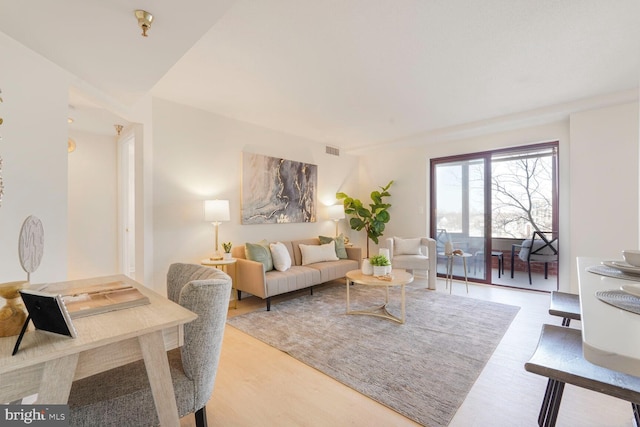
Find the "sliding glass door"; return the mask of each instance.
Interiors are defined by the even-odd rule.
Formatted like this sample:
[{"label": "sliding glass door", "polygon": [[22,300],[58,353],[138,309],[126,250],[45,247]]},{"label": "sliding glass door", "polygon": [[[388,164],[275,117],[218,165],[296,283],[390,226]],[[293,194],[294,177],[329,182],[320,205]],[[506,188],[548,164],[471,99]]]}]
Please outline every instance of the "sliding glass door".
[{"label": "sliding glass door", "polygon": [[431,235],[437,238],[438,261],[437,268],[438,273],[445,274],[448,260],[445,254],[445,247],[449,242],[454,250],[462,251],[462,257],[453,258],[453,276],[464,277],[464,264],[467,269],[467,277],[486,281],[485,255],[487,251],[487,211],[487,160],[481,156],[466,158],[449,158],[432,160],[432,185],[436,190],[431,192],[432,220]]},{"label": "sliding glass door", "polygon": [[[447,275],[448,261],[453,260],[453,277],[459,279],[465,279],[464,265],[466,260],[466,277],[474,281],[531,288],[532,282],[529,278],[523,286],[518,282],[518,277],[530,272],[539,273],[544,270],[544,278],[538,281],[539,290],[557,290],[557,260],[545,264],[532,262],[519,252],[521,247],[540,233],[551,239],[558,239],[558,142],[551,142],[528,146],[433,159],[431,161],[431,216],[430,233],[437,239],[438,259],[438,274]],[[445,255],[447,243],[460,252],[460,257],[449,258]]]}]

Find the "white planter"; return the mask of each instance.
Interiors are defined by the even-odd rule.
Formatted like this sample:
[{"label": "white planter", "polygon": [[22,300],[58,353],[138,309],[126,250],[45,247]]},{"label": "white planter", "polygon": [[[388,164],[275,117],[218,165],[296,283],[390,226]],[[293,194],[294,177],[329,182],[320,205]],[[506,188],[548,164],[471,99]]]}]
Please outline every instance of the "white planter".
[{"label": "white planter", "polygon": [[230,253],[225,253],[227,252],[223,253],[223,259],[228,260],[232,259],[232,254]]},{"label": "white planter", "polygon": [[387,270],[387,266],[373,266],[373,275],[378,276],[383,276],[385,275]]},{"label": "white planter", "polygon": [[362,262],[362,266],[361,268],[362,274],[367,275],[372,275],[373,273],[373,268],[371,264],[370,263],[369,259],[363,259]]},{"label": "white planter", "polygon": [[385,274],[390,274],[392,270],[392,266],[390,265],[385,267],[387,268],[386,269]]}]

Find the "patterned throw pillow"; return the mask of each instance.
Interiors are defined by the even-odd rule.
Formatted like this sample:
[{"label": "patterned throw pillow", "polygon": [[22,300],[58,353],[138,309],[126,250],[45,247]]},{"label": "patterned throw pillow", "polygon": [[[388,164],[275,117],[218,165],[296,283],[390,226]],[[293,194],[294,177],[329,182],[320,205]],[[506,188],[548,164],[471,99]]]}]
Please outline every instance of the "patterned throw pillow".
[{"label": "patterned throw pillow", "polygon": [[273,270],[273,262],[270,248],[269,244],[265,239],[257,243],[245,243],[245,255],[247,259],[263,263],[265,272]]},{"label": "patterned throw pillow", "polygon": [[341,234],[337,237],[333,237],[319,236],[320,244],[326,244],[332,242],[330,241],[335,241],[335,248],[336,254],[339,259],[348,259],[347,253],[345,247],[345,239],[343,234]]}]

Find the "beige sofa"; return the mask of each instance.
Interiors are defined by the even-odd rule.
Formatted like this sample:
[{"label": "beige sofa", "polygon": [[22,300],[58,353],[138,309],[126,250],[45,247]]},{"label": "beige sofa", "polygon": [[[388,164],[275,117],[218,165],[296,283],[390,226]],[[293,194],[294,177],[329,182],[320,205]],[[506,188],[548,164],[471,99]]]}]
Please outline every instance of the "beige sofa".
[{"label": "beige sofa", "polygon": [[292,266],[286,271],[272,270],[264,273],[263,263],[246,259],[245,246],[235,246],[232,250],[233,257],[237,259],[235,272],[229,272],[233,277],[239,300],[241,299],[241,292],[246,292],[266,300],[267,312],[271,308],[271,297],[300,289],[309,288],[316,285],[344,277],[348,271],[359,269],[362,256],[360,248],[352,247],[346,247],[348,259],[340,259],[336,261],[325,261],[306,265],[302,265],[302,255],[299,245],[320,245],[319,238],[311,238],[302,240],[286,241],[282,242],[286,247],[290,255]]}]

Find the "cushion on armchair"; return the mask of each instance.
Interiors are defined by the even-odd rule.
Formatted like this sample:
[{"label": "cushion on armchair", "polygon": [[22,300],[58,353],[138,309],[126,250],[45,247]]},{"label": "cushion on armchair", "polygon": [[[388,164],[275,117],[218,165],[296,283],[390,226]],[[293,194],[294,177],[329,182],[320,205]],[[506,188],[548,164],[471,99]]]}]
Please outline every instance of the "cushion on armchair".
[{"label": "cushion on armchair", "polygon": [[557,261],[558,257],[557,252],[557,240],[552,241],[549,246],[542,240],[537,239],[533,240],[533,249],[532,247],[532,239],[527,239],[522,242],[522,246],[518,256],[521,260],[526,261],[529,257],[529,252],[531,252],[530,259],[531,261],[544,262],[550,262]]},{"label": "cushion on armchair", "polygon": [[403,238],[394,237],[394,245],[393,256],[400,255],[422,255],[420,247],[421,238],[401,239]]}]

